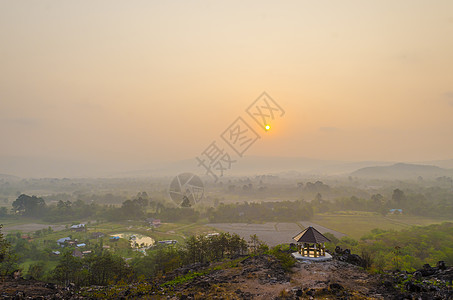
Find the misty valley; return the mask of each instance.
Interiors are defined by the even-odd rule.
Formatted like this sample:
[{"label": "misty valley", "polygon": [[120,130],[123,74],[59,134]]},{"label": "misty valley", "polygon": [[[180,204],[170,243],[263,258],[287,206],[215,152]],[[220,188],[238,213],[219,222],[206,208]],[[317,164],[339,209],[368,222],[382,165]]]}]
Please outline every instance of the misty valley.
[{"label": "misty valley", "polygon": [[[296,263],[290,253],[297,250],[293,238],[299,231],[313,225],[331,241],[326,244],[327,251],[333,255],[342,248],[361,258],[359,265],[370,274],[385,274],[397,270],[412,273],[426,265],[435,266],[439,260],[448,266],[453,265],[453,180],[446,173],[430,174],[423,167],[400,180],[383,177],[381,168],[373,176],[373,169],[365,168],[346,175],[314,176],[284,172],[276,174],[221,178],[217,183],[204,177],[204,195],[198,203],[182,207],[173,201],[169,195],[170,177],[102,178],[32,178],[26,179],[3,175],[0,180],[0,209],[2,265],[0,269],[2,277],[15,276],[63,286],[72,284],[86,294],[84,287],[103,286],[101,298],[118,297],[124,290],[121,285],[134,286],[134,298],[141,294],[138,289],[156,296],[182,295],[177,286],[201,276],[208,276],[212,270],[227,269],[249,257],[270,255],[286,270],[291,270]],[[195,268],[188,273],[176,275],[178,270],[190,266]],[[404,169],[415,167],[410,165],[398,166]]]}]

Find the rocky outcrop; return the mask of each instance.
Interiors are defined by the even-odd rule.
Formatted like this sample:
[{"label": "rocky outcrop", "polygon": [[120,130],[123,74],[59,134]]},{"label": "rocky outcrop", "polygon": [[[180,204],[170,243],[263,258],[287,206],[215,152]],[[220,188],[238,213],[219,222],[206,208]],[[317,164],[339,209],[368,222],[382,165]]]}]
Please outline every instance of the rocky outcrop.
[{"label": "rocky outcrop", "polygon": [[46,283],[34,280],[25,280],[21,278],[14,279],[10,278],[4,278],[2,282],[0,282],[0,295],[1,299],[49,299],[84,299],[84,297],[78,296],[74,284],[70,284],[67,286],[59,286],[52,283]]},{"label": "rocky outcrop", "polygon": [[269,255],[261,255],[257,256],[253,256],[249,257],[240,263],[244,266],[241,275],[247,276],[254,273],[258,274],[259,282],[262,284],[272,284],[289,282],[290,278],[281,265],[275,258]]},{"label": "rocky outcrop", "polygon": [[453,267],[447,267],[444,261],[439,261],[436,267],[432,267],[428,264],[426,264],[420,269],[412,273],[405,272],[388,274],[386,279],[398,290],[403,292],[401,293],[393,293],[394,299],[453,299],[453,291],[452,287],[453,275]]},{"label": "rocky outcrop", "polygon": [[333,255],[333,258],[340,261],[349,263],[358,266],[363,267],[367,264],[363,258],[356,254],[351,254],[351,253],[350,249],[344,249],[344,251],[341,247],[337,246]]},{"label": "rocky outcrop", "polygon": [[[307,262],[298,263],[290,272],[286,272],[276,258],[270,255],[258,255],[230,261],[207,264],[195,264],[175,270],[172,274],[168,274],[159,282],[139,282],[127,285],[102,287],[98,286],[85,287],[78,289],[72,284],[64,286],[30,280],[10,278],[0,283],[0,299],[96,299],[100,297],[106,299],[215,299],[323,299],[449,299],[453,299],[452,281],[453,277],[453,268],[448,266],[443,262],[438,262],[436,266],[426,265],[413,273],[395,272],[377,275],[369,273],[359,266],[362,259],[346,250],[342,250],[335,254],[339,259],[321,263]],[[171,285],[164,284],[170,280],[176,283]],[[180,278],[190,278],[188,281]]]}]

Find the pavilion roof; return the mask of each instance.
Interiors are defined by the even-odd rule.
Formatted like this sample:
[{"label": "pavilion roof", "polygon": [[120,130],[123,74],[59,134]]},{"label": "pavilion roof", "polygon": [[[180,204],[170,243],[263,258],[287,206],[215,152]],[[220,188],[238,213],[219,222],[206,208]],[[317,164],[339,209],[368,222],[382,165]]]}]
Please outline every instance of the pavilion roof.
[{"label": "pavilion roof", "polygon": [[330,240],[313,227],[311,226],[310,226],[292,238],[297,242],[300,243],[321,243],[330,242]]}]

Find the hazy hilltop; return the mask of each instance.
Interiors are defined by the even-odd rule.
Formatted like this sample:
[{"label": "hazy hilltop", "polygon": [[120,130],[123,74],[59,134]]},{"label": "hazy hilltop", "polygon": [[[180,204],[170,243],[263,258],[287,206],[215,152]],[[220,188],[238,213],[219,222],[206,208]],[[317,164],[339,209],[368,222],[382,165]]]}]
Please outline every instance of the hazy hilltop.
[{"label": "hazy hilltop", "polygon": [[448,159],[450,160],[438,160],[425,162],[421,162],[421,164],[428,165],[432,165],[437,166],[442,168],[453,169],[453,159]]},{"label": "hazy hilltop", "polygon": [[[302,157],[275,157],[249,156],[241,158],[231,165],[231,169],[225,171],[225,176],[247,176],[259,174],[292,174],[292,176],[305,175],[347,175],[353,171],[366,166],[375,165],[387,165],[392,162],[367,161],[355,162],[349,162],[329,160],[321,160]],[[197,165],[195,158],[171,162],[161,163],[139,170],[123,172],[118,174],[124,176],[140,176],[144,175],[161,176],[172,176],[184,172],[190,172],[202,174],[206,171]]]},{"label": "hazy hilltop", "polygon": [[21,178],[12,175],[4,174],[0,174],[0,180],[18,180]]},{"label": "hazy hilltop", "polygon": [[[47,158],[1,156],[0,161],[0,172],[19,176],[23,178],[37,177],[131,177],[154,176],[174,176],[180,173],[189,172],[200,174],[204,174],[205,170],[199,166],[195,157],[181,160],[156,162],[149,162],[129,164],[117,161],[91,161]],[[237,161],[231,164],[231,168],[225,171],[225,176],[238,176],[260,174],[274,174],[291,171],[292,174],[305,174],[328,175],[348,174],[353,171],[363,167],[379,165],[388,165],[393,162],[365,161],[355,162],[313,159],[304,157],[277,157],[255,156],[246,156],[242,158],[232,158]]]},{"label": "hazy hilltop", "polygon": [[[425,162],[419,162],[414,164],[404,163],[397,163],[390,161],[357,161],[323,160],[304,157],[246,156],[242,158],[233,158],[237,161],[231,164],[231,168],[225,171],[225,176],[249,176],[259,174],[277,174],[286,177],[293,177],[309,175],[331,176],[332,175],[395,179],[407,178],[443,176],[450,176],[453,172],[445,168],[453,168],[453,160],[444,160]],[[20,178],[38,178],[51,177],[55,178],[94,177],[116,177],[173,176],[185,172],[190,172],[201,175],[205,173],[204,169],[198,165],[195,157],[182,160],[128,164],[127,162],[115,161],[93,161],[56,159],[48,158],[22,157],[0,156],[0,178],[11,180]]]},{"label": "hazy hilltop", "polygon": [[446,169],[431,165],[410,164],[404,163],[398,163],[388,166],[379,166],[365,167],[357,170],[351,173],[351,176],[363,178],[376,179],[416,179],[421,176],[423,178],[431,178],[429,179],[445,176],[453,176],[453,169]]}]

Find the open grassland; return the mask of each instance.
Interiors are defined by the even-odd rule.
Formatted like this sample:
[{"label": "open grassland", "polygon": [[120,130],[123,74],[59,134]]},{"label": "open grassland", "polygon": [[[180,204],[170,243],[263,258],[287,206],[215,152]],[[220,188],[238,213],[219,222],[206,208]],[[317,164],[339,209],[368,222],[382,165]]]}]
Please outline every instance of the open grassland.
[{"label": "open grassland", "polygon": [[[106,236],[123,232],[133,232],[152,237],[155,241],[164,240],[176,240],[181,243],[187,237],[193,235],[206,234],[215,232],[214,228],[205,225],[201,223],[163,223],[158,227],[151,227],[145,222],[124,221],[122,222],[81,222],[87,224],[87,232],[82,234],[85,239],[93,232],[103,232]],[[19,232],[32,234],[36,231],[51,227],[54,232],[46,236],[49,239],[56,239],[70,235],[76,237],[83,233],[77,233],[66,229],[77,222],[52,224],[41,222],[35,219],[22,218],[18,219],[10,219],[0,220],[0,224],[4,225],[2,233]]]},{"label": "open grassland", "polygon": [[373,229],[377,228],[387,230],[399,230],[408,228],[412,226],[422,226],[444,222],[449,220],[441,219],[436,219],[423,217],[402,215],[386,216],[377,213],[353,211],[343,211],[341,212],[327,213],[315,215],[312,222],[323,226],[333,230],[341,232],[355,239],[359,239]]},{"label": "open grassland", "polygon": [[153,238],[156,242],[162,240],[176,240],[181,243],[187,237],[191,235],[202,234],[206,234],[214,231],[213,229],[205,225],[197,223],[183,224],[185,223],[162,223],[162,225],[158,227],[152,227],[142,222],[127,222],[119,223],[107,222],[88,226],[88,230],[91,232],[101,232],[107,235],[115,234],[123,232],[129,232],[138,233]]},{"label": "open grassland", "polygon": [[[58,256],[51,254],[51,251],[72,251],[76,247],[66,248],[59,247],[56,241],[61,238],[68,237],[80,243],[84,243],[87,245],[77,248],[81,251],[99,249],[103,247],[125,258],[133,258],[143,255],[131,247],[130,242],[127,238],[121,238],[118,240],[112,240],[110,235],[127,234],[143,235],[151,238],[156,242],[163,240],[177,240],[181,245],[188,236],[196,234],[205,234],[215,232],[215,229],[202,224],[194,223],[187,224],[181,223],[164,223],[160,226],[156,228],[150,226],[144,222],[137,222],[125,221],[123,222],[97,222],[87,223],[87,230],[78,232],[69,229],[69,224],[61,224],[63,230],[57,231],[47,230],[48,225],[44,226],[45,231],[38,227],[34,228],[30,227],[33,223],[12,225],[15,226],[24,226],[29,229],[35,229],[37,230],[24,231],[16,230],[12,231],[14,236],[25,236],[30,237],[30,241],[25,243],[25,247],[28,248],[33,244],[37,249],[44,252],[38,257],[28,258],[20,263],[20,268],[26,275],[31,265],[45,262],[44,267],[44,271],[50,271],[55,267],[58,261]],[[92,235],[96,232],[104,233],[104,237],[96,237]]]},{"label": "open grassland", "polygon": [[260,224],[232,223],[215,223],[207,225],[217,228],[220,231],[236,233],[248,241],[251,235],[256,234],[259,238],[270,246],[274,246],[283,243],[291,243],[295,235],[308,226],[313,226],[322,233],[330,233],[339,238],[346,235],[354,239],[358,239],[367,234],[373,229],[377,228],[387,230],[391,229],[396,231],[419,225],[424,226],[437,223],[441,223],[448,220],[427,218],[401,215],[399,216],[383,216],[377,213],[354,211],[342,211],[344,212],[326,213],[317,215],[310,221],[303,221],[291,223],[279,223],[271,222]]},{"label": "open grassland", "polygon": [[275,246],[279,244],[286,244],[294,242],[293,237],[296,235],[308,226],[313,226],[318,229],[322,233],[328,232],[340,238],[345,235],[311,222],[303,222],[283,223],[269,222],[261,224],[233,223],[219,223],[207,224],[216,228],[220,231],[239,234],[238,235],[246,240],[250,240],[250,236],[256,234],[259,239],[270,246]]}]

